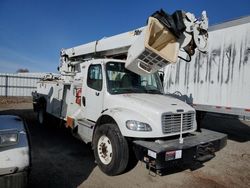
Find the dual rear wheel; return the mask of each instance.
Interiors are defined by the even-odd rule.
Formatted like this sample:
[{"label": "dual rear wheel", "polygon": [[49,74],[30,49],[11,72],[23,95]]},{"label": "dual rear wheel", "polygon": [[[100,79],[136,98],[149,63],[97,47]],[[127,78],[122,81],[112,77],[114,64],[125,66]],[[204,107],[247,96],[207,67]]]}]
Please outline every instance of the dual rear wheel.
[{"label": "dual rear wheel", "polygon": [[47,113],[46,110],[46,103],[44,102],[40,102],[38,107],[37,114],[37,118],[38,122],[40,125],[44,125],[45,126],[48,122],[49,118]]}]

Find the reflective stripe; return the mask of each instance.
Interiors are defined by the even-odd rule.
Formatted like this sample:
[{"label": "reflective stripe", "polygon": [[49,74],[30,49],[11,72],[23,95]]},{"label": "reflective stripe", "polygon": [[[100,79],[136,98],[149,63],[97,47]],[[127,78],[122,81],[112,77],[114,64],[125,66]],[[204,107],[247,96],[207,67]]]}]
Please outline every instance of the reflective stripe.
[{"label": "reflective stripe", "polygon": [[200,104],[195,104],[194,106],[193,104],[193,108],[194,108],[199,111],[203,111],[210,112],[219,113],[235,115],[245,116],[249,116],[250,118],[250,108],[245,109],[243,108],[238,108],[222,106],[216,106]]}]

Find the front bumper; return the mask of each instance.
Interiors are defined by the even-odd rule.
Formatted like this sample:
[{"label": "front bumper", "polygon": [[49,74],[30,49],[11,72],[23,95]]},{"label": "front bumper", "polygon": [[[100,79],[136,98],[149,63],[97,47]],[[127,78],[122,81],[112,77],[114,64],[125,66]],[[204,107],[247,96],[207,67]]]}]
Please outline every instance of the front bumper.
[{"label": "front bumper", "polygon": [[28,171],[22,171],[24,172],[20,172],[12,174],[1,176],[0,177],[0,187],[7,188],[23,188],[27,187],[28,175]]},{"label": "front bumper", "polygon": [[215,156],[215,152],[221,149],[226,146],[227,140],[227,134],[220,133],[205,129],[201,129],[201,132],[195,132],[183,138],[184,140],[183,144],[179,144],[179,138],[170,140],[156,142],[154,141],[147,141],[137,140],[133,141],[136,157],[140,160],[145,162],[154,168],[154,169],[159,170],[166,168],[174,164],[180,164],[191,163],[195,161],[203,162],[208,160]]}]

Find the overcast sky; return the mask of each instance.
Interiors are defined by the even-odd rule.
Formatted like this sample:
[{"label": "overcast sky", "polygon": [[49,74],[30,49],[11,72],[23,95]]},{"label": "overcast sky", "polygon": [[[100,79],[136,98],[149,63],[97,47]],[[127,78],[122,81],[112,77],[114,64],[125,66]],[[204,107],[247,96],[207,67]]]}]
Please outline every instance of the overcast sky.
[{"label": "overcast sky", "polygon": [[67,48],[117,34],[131,30],[145,25],[147,18],[155,11],[161,8],[167,12],[172,13],[176,10],[180,9],[194,13],[198,18],[203,10],[206,10],[209,18],[210,25],[212,25],[244,16],[250,15],[250,0],[238,0],[234,1],[228,0],[149,0],[60,0],[0,0],[0,72],[15,72],[20,68],[26,68],[33,72],[55,72],[59,62],[59,53],[62,48]]}]

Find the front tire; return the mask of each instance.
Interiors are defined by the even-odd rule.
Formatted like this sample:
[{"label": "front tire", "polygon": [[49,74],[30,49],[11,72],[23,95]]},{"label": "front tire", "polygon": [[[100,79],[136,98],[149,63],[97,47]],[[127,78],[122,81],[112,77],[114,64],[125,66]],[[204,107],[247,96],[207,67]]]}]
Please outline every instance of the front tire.
[{"label": "front tire", "polygon": [[126,168],[128,164],[129,154],[129,149],[128,144],[126,140],[121,134],[116,124],[105,124],[103,125],[102,125],[96,129],[93,142],[95,159],[99,167],[102,171],[108,175],[112,176],[120,174],[125,171]]}]

